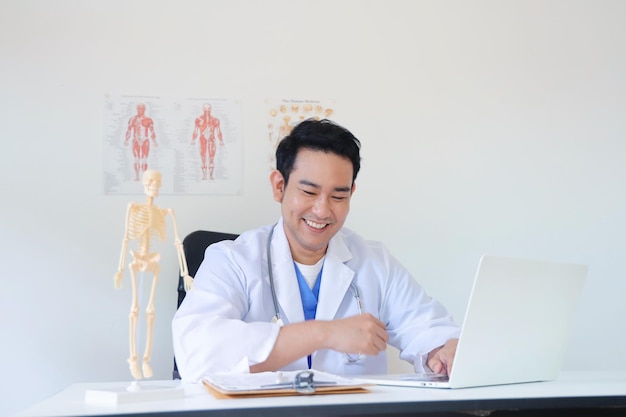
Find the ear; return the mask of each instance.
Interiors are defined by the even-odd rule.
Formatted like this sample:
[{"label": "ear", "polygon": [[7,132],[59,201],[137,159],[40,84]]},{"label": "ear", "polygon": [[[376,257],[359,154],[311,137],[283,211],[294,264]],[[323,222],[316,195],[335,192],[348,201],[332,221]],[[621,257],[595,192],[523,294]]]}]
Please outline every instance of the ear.
[{"label": "ear", "polygon": [[351,196],[353,195],[356,189],[356,184],[357,183],[353,182],[351,192]]},{"label": "ear", "polygon": [[273,170],[270,175],[270,181],[273,195],[275,202],[282,202],[283,197],[284,193],[285,183],[284,178],[281,173],[277,170]]}]

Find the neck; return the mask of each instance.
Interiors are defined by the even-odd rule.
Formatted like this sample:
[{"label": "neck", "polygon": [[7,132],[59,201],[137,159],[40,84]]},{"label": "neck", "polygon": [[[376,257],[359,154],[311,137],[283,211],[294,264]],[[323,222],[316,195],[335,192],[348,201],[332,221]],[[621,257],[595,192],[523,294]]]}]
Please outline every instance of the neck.
[{"label": "neck", "polygon": [[292,257],[295,262],[305,265],[314,265],[322,259],[325,256],[326,250],[325,248],[323,251],[310,252],[300,253],[295,253],[292,249],[291,251]]}]

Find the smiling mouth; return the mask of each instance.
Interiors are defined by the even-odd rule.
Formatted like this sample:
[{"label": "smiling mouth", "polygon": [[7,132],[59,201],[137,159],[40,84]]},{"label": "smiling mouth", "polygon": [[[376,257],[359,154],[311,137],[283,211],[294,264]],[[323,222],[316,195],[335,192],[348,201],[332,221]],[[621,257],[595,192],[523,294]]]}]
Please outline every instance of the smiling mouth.
[{"label": "smiling mouth", "polygon": [[325,227],[329,225],[326,223],[318,223],[308,220],[305,219],[305,222],[308,226],[318,230],[321,230],[325,228]]}]

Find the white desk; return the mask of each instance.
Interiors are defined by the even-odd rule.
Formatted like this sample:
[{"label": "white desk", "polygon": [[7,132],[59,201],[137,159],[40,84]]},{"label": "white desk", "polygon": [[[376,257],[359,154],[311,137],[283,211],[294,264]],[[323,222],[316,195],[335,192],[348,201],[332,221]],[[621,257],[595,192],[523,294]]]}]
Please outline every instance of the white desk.
[{"label": "white desk", "polygon": [[[469,412],[475,415],[487,415],[493,411],[493,415],[578,415],[576,409],[594,409],[592,415],[626,416],[626,372],[564,372],[557,381],[501,386],[450,390],[442,389],[371,386],[369,394],[325,395],[261,398],[231,399],[214,399],[201,384],[183,384],[186,396],[182,399],[144,402],[107,407],[86,405],[84,401],[86,389],[101,389],[120,384],[104,383],[75,384],[52,397],[21,412],[18,417],[64,416],[141,415],[171,416],[175,415],[222,416],[333,416],[415,415],[448,416]],[[180,381],[146,381],[145,384],[180,384]]]}]

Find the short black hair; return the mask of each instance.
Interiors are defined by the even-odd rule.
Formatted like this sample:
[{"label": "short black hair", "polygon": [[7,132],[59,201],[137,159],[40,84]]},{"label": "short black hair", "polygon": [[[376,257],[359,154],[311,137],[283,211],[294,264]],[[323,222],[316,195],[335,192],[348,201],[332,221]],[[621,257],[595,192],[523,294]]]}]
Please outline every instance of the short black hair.
[{"label": "short black hair", "polygon": [[286,184],[293,168],[298,152],[302,149],[307,149],[335,154],[350,160],[353,166],[353,183],[360,169],[360,141],[347,129],[328,119],[317,120],[313,119],[306,119],[295,126],[290,133],[280,141],[276,150],[276,168],[282,175]]}]

